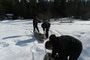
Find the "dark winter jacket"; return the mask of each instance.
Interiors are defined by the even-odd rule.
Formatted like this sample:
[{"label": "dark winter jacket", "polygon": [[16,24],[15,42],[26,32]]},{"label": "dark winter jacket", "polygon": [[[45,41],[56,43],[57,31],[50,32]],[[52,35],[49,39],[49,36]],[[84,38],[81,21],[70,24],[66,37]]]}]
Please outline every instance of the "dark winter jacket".
[{"label": "dark winter jacket", "polygon": [[41,27],[44,28],[49,29],[50,27],[50,23],[49,22],[46,22],[42,23]]},{"label": "dark winter jacket", "polygon": [[33,25],[36,26],[37,26],[38,22],[39,21],[34,18],[33,21]]},{"label": "dark winter jacket", "polygon": [[55,37],[49,40],[52,42],[53,45],[52,56],[54,59],[57,52],[58,53],[60,58],[62,58],[66,56],[68,56],[73,53],[76,52],[76,53],[80,50],[82,50],[82,43],[77,39],[71,36],[63,35],[65,36]]}]

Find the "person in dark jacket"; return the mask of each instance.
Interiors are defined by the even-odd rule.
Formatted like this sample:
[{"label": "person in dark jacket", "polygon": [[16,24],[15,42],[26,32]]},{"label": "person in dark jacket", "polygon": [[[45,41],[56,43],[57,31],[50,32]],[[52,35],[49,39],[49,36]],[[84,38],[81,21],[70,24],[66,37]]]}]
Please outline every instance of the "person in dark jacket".
[{"label": "person in dark jacket", "polygon": [[[83,49],[82,45],[81,41],[80,41],[77,39],[71,36],[65,35],[58,37],[54,36],[56,35],[51,35],[49,38],[49,42],[48,40],[45,44],[45,48],[53,51],[52,52],[51,58],[52,56],[51,60],[55,60],[53,59],[58,60],[77,60],[80,55],[82,51],[82,47]],[[56,59],[56,53],[57,55],[58,53],[57,57],[58,56]],[[68,57],[69,57],[69,58],[68,59]]]},{"label": "person in dark jacket", "polygon": [[43,30],[45,33],[46,38],[48,38],[49,33],[50,23],[46,21],[44,22],[43,22],[41,26],[43,29]]},{"label": "person in dark jacket", "polygon": [[36,30],[36,28],[39,33],[38,24],[37,16],[35,16],[33,20],[33,29],[34,27],[33,32],[37,31]]}]

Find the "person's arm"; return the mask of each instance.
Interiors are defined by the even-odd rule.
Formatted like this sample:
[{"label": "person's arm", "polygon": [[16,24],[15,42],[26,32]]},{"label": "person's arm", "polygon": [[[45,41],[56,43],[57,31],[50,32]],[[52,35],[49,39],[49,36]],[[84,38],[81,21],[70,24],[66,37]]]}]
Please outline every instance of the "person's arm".
[{"label": "person's arm", "polygon": [[40,23],[41,23],[41,20],[37,19],[37,22]]},{"label": "person's arm", "polygon": [[52,50],[52,54],[51,57],[54,58],[55,58],[56,53],[56,49],[55,48]]}]

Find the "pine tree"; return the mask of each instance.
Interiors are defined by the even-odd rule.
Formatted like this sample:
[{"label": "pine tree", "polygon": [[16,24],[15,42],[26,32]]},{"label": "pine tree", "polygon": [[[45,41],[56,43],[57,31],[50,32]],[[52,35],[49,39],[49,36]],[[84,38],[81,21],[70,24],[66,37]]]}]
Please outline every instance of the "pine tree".
[{"label": "pine tree", "polygon": [[25,18],[27,18],[27,9],[26,4],[27,6],[27,1],[25,0],[21,0],[20,5],[20,15]]},{"label": "pine tree", "polygon": [[13,11],[12,12],[14,15],[14,19],[16,19],[19,15],[20,17],[20,4],[18,0],[12,0],[12,7],[13,5],[12,9]]},{"label": "pine tree", "polygon": [[60,9],[61,17],[66,17],[66,0],[61,0],[61,5]]},{"label": "pine tree", "polygon": [[0,0],[0,20],[4,19],[5,13],[5,9],[3,7],[2,1]]}]

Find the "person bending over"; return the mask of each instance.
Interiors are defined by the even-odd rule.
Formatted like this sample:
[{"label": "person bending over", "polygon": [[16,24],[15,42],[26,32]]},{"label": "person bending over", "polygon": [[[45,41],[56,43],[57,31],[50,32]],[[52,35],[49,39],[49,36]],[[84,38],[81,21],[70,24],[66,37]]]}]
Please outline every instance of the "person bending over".
[{"label": "person bending over", "polygon": [[47,39],[49,35],[50,23],[46,21],[42,23],[41,27],[42,27],[45,34],[45,35]]},{"label": "person bending over", "polygon": [[[58,37],[54,36],[56,35],[51,35],[49,38],[49,42],[48,40],[45,44],[45,48],[53,51],[52,52],[51,58],[52,56],[51,60],[55,60],[53,59],[58,60],[77,60],[81,53],[83,48],[82,45],[81,41],[71,36],[65,35]],[[58,54],[58,57],[56,57],[56,54]]]}]

